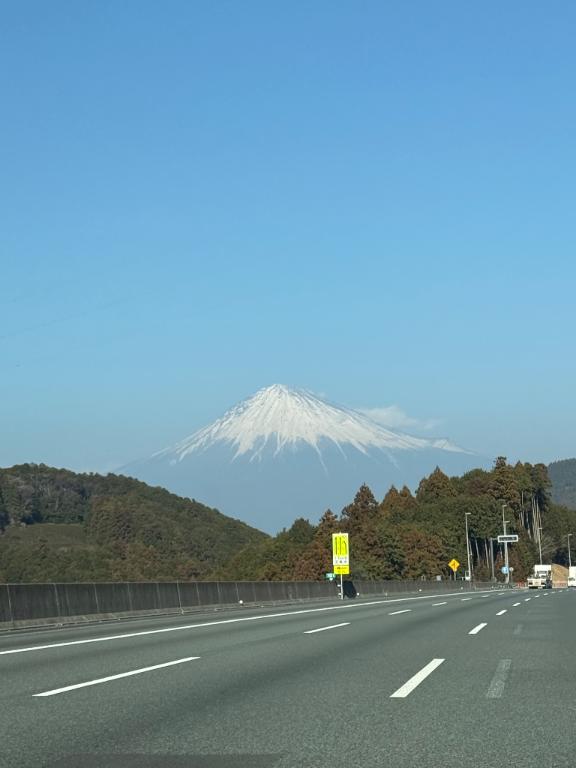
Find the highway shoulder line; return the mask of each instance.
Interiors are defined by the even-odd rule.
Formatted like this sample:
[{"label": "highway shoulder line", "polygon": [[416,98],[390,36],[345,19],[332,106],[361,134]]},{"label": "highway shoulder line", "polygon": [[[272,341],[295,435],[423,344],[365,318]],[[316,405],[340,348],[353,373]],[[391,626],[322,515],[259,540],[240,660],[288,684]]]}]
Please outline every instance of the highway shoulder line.
[{"label": "highway shoulder line", "polygon": [[9,655],[73,646],[127,639],[174,632],[187,631],[201,628],[244,623],[284,617],[296,616],[333,611],[392,604],[400,602],[430,600],[440,597],[461,597],[461,592],[441,595],[437,594],[376,600],[343,605],[336,605],[304,609],[251,616],[238,617],[163,628],[96,637],[79,640],[57,642],[4,650],[0,650],[0,656]]},{"label": "highway shoulder line", "polygon": [[32,695],[35,697],[48,697],[75,690],[100,684],[123,678],[141,674],[159,669],[173,666],[189,662],[201,658],[197,656],[193,656],[138,669],[85,682],[47,691]]},{"label": "highway shoulder line", "polygon": [[446,660],[438,658],[430,662],[412,677],[403,685],[393,693],[391,694],[390,698],[405,698],[431,674],[436,669]]}]

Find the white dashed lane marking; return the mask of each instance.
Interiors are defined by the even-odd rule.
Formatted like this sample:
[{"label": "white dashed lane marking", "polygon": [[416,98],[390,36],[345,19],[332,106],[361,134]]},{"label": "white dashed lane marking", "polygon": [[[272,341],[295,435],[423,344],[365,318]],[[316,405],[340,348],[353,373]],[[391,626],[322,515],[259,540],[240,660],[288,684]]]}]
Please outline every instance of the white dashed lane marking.
[{"label": "white dashed lane marking", "polygon": [[502,659],[498,664],[497,668],[486,694],[486,698],[500,698],[504,691],[505,685],[511,665],[511,659]]},{"label": "white dashed lane marking", "polygon": [[201,657],[188,657],[169,662],[142,668],[77,684],[72,685],[36,694],[33,695],[36,697],[50,697],[59,694],[120,679],[141,674],[159,669],[178,665],[199,659]]},{"label": "white dashed lane marking", "polygon": [[327,626],[310,630],[304,631],[304,634],[312,634],[329,630],[345,626],[349,626],[350,622],[344,622],[346,623],[341,623],[334,625]]},{"label": "white dashed lane marking", "polygon": [[436,669],[446,660],[438,658],[430,662],[391,695],[390,698],[405,698],[431,674]]}]

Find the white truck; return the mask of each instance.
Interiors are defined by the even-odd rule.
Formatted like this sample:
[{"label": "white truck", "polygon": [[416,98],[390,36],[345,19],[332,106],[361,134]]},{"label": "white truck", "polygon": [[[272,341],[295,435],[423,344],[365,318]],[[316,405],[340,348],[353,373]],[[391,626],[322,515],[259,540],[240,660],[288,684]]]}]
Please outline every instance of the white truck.
[{"label": "white truck", "polygon": [[568,587],[576,587],[576,566],[570,566],[568,569],[568,578],[567,583]]},{"label": "white truck", "polygon": [[552,566],[549,564],[534,564],[533,574],[527,579],[527,585],[529,589],[543,589],[552,588]]}]

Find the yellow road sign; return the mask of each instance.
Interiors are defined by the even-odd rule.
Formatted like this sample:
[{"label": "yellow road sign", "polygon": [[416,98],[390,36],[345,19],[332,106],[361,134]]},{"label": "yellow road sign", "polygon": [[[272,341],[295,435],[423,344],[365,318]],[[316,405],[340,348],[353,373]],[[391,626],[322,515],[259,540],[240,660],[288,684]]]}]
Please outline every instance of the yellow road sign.
[{"label": "yellow road sign", "polygon": [[335,575],[347,575],[350,573],[350,569],[349,565],[335,565],[333,566],[334,570]]},{"label": "yellow road sign", "polygon": [[456,572],[460,565],[459,561],[457,561],[454,557],[448,564],[454,573]]},{"label": "yellow road sign", "polygon": [[349,546],[348,533],[334,533],[332,536],[332,541],[333,563],[334,566],[349,566]]}]

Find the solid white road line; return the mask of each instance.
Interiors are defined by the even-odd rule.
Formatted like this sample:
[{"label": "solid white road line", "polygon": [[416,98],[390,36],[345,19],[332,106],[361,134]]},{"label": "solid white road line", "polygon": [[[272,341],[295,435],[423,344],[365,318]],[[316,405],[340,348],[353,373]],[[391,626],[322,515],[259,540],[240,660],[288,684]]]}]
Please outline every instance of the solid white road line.
[{"label": "solid white road line", "polygon": [[516,602],[518,603],[514,603],[512,607],[516,607],[521,605],[521,602]]},{"label": "solid white road line", "polygon": [[507,609],[504,609],[496,613],[496,616],[500,616],[506,613],[507,611]]},{"label": "solid white road line", "polygon": [[47,697],[107,682],[123,678],[141,674],[161,668],[165,668],[199,659],[201,657],[188,657],[169,662],[138,669],[86,682],[68,686],[36,694],[33,697]]},{"label": "solid white road line", "polygon": [[487,627],[487,623],[484,622],[479,624],[471,630],[468,634],[471,635],[475,635],[479,633],[486,625]]},{"label": "solid white road line", "polygon": [[404,610],[395,611],[388,614],[390,616],[402,614],[407,612],[411,612],[411,609],[402,609]]},{"label": "solid white road line", "polygon": [[172,632],[186,631],[200,628],[241,623],[247,622],[317,613],[338,610],[343,610],[410,601],[419,601],[437,598],[441,596],[452,597],[460,597],[460,593],[451,593],[443,595],[434,594],[430,595],[378,600],[342,605],[305,609],[253,616],[219,620],[158,629],[127,633],[72,641],[68,641],[4,650],[0,650],[0,656],[87,644],[112,641]]},{"label": "solid white road line", "polygon": [[502,696],[511,665],[511,659],[503,659],[498,662],[497,668],[486,694],[486,698],[499,698]]},{"label": "solid white road line", "polygon": [[443,601],[445,602],[441,602],[433,604],[432,603],[433,607],[445,605],[447,604],[447,601]]},{"label": "solid white road line", "polygon": [[311,634],[328,630],[344,626],[348,626],[351,622],[345,622],[343,623],[337,624],[319,628],[311,630],[304,631],[304,634]]},{"label": "solid white road line", "polygon": [[437,668],[446,660],[440,658],[434,659],[430,662],[391,695],[390,698],[405,698],[433,672]]}]

